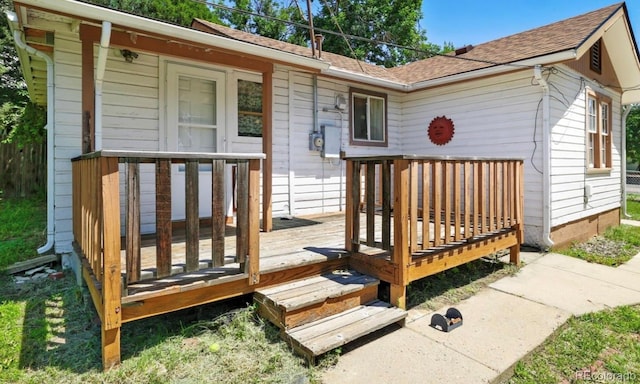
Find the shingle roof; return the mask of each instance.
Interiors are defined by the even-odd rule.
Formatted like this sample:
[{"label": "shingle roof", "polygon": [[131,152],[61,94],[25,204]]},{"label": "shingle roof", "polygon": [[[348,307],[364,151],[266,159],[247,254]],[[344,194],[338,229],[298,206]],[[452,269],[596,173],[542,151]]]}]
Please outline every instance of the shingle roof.
[{"label": "shingle roof", "polygon": [[388,70],[399,78],[416,82],[429,80],[489,67],[500,64],[507,64],[577,48],[605,22],[622,7],[624,3],[619,3],[601,9],[544,26],[478,45],[467,52],[456,56],[437,56]]},{"label": "shingle roof", "polygon": [[[263,46],[306,57],[312,57],[311,48],[285,42],[242,31],[238,30],[200,19],[195,19],[192,27],[196,29],[237,40],[258,45]],[[385,68],[344,56],[323,51],[321,55],[321,60],[341,69],[356,73],[364,73],[374,77],[387,79],[392,81],[403,82],[392,74]]]},{"label": "shingle roof", "polygon": [[[328,52],[323,52],[321,60],[330,63],[333,67],[356,73],[363,73],[378,78],[405,84],[409,84],[436,79],[498,65],[511,63],[577,48],[622,7],[625,3],[617,3],[588,13],[475,46],[466,53],[437,56],[389,69]],[[197,19],[192,27],[208,32],[234,39],[311,58],[312,49],[237,30],[203,20]]]}]

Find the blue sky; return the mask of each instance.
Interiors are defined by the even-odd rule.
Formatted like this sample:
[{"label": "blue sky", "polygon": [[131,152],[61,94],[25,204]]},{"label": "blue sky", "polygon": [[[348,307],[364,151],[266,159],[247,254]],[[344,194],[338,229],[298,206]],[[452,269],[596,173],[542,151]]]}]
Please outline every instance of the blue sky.
[{"label": "blue sky", "polygon": [[[428,41],[442,46],[444,42],[452,42],[455,48],[470,44],[475,45],[548,24],[595,10],[619,2],[615,0],[498,0],[423,0],[421,27],[426,30]],[[636,40],[640,45],[640,0],[628,0],[626,3]]]}]

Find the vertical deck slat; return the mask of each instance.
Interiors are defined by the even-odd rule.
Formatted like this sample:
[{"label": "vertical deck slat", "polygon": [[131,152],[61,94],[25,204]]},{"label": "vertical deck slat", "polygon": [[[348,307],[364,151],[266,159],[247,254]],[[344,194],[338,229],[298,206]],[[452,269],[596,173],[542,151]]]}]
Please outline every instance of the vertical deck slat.
[{"label": "vertical deck slat", "polygon": [[486,176],[485,163],[480,163],[479,174],[480,187],[479,188],[480,217],[481,218],[480,229],[480,233],[486,233],[487,229],[487,205],[486,184],[487,186]]},{"label": "vertical deck slat", "polygon": [[260,252],[259,234],[260,230],[259,219],[260,206],[259,202],[260,196],[260,160],[250,160],[248,173],[247,177],[248,181],[248,210],[247,214],[248,220],[247,247],[247,255],[248,259],[245,270],[249,277],[249,284],[252,285],[260,283],[260,262],[259,258]]},{"label": "vertical deck slat", "polygon": [[496,162],[490,161],[488,164],[488,193],[489,201],[488,224],[488,231],[495,231],[495,188],[496,190],[495,180]]},{"label": "vertical deck slat", "polygon": [[476,236],[481,233],[480,206],[480,171],[481,163],[476,160],[473,164],[473,235]]},{"label": "vertical deck slat", "polygon": [[248,247],[248,239],[249,215],[248,211],[249,207],[248,175],[249,173],[247,161],[238,162],[237,169],[237,184],[236,188],[237,192],[237,215],[236,238],[236,260],[241,266],[244,271]]},{"label": "vertical deck slat", "polygon": [[225,160],[214,160],[212,166],[212,199],[211,203],[212,221],[212,263],[214,267],[224,266],[224,247],[225,225],[225,182],[224,178],[225,172]]},{"label": "vertical deck slat", "polygon": [[422,249],[427,249],[430,245],[430,192],[431,194],[430,185],[430,180],[429,175],[430,163],[427,161],[422,161],[422,192],[423,190],[422,199],[422,208],[423,206],[422,215]]},{"label": "vertical deck slat", "polygon": [[359,194],[354,194],[354,190],[359,172],[356,168],[354,161],[350,160],[346,162],[346,190],[345,213],[345,249],[348,251],[357,251],[354,246],[353,240],[354,236],[354,220],[359,200]]},{"label": "vertical deck slat", "polygon": [[451,163],[447,161],[448,162],[444,162],[444,184],[443,182],[444,190],[444,235],[443,237],[445,245],[451,241],[451,212],[452,190],[452,182],[451,184],[452,170]]},{"label": "vertical deck slat", "polygon": [[470,215],[472,207],[471,202],[471,165],[469,161],[465,161],[464,164],[464,202],[464,223],[463,221],[464,229],[464,237],[469,239],[473,235],[470,229]]},{"label": "vertical deck slat", "polygon": [[391,250],[391,166],[389,160],[384,160],[381,165],[382,200],[382,248],[385,250]]},{"label": "vertical deck slat", "polygon": [[433,245],[437,246],[441,245],[441,217],[442,213],[441,211],[442,207],[441,194],[442,182],[441,161],[434,161],[432,164],[432,181],[433,179],[432,186],[433,190],[432,197],[433,195],[434,218],[434,240]]},{"label": "vertical deck slat", "polygon": [[418,250],[418,178],[418,163],[414,161],[409,163],[409,170],[410,174],[409,179],[409,218],[410,222],[409,226],[410,234],[409,232],[410,252],[412,253]]},{"label": "vertical deck slat", "polygon": [[460,170],[461,172],[460,162],[456,161],[454,164],[453,176],[454,178],[454,197],[453,201],[454,217],[454,241],[459,241],[461,238],[461,178]]},{"label": "vertical deck slat", "polygon": [[132,161],[127,164],[126,199],[126,238],[126,274],[128,283],[140,280],[141,260],[141,244],[140,221],[140,167],[138,163]]},{"label": "vertical deck slat", "polygon": [[[102,230],[103,226],[102,221],[104,213],[103,205],[104,183],[102,179],[104,172],[109,172],[109,170],[104,171],[106,161],[97,158],[93,159],[92,176],[92,180],[94,180],[92,193],[89,198],[91,201],[91,240],[91,251],[96,265],[95,274],[99,278],[104,275],[105,261],[102,254],[104,245],[102,235]],[[93,197],[98,195],[98,199]]]},{"label": "vertical deck slat", "polygon": [[352,225],[352,237],[350,241],[353,245],[353,251],[358,252],[360,248],[360,205],[362,188],[361,190],[361,180],[362,162],[354,162],[353,179],[354,181],[351,186],[351,193],[354,199],[354,203],[352,207],[351,214],[353,220]]},{"label": "vertical deck slat", "polygon": [[510,162],[509,164],[507,184],[509,189],[509,227],[512,227],[514,223],[515,205],[515,192],[513,188],[513,180],[515,176],[514,167],[516,162]]},{"label": "vertical deck slat", "polygon": [[156,182],[156,261],[157,277],[165,277],[171,274],[171,259],[172,227],[171,216],[171,161],[157,159],[156,164],[155,180]]},{"label": "vertical deck slat", "polygon": [[375,176],[376,170],[376,163],[371,162],[366,165],[365,187],[366,197],[365,195],[366,203],[366,245],[371,247],[375,246],[375,190],[376,180]]},{"label": "vertical deck slat", "polygon": [[187,160],[185,164],[186,171],[185,174],[185,201],[186,221],[185,225],[186,239],[186,271],[189,272],[198,270],[199,264],[199,200],[198,202],[199,190],[198,171],[199,165],[197,160]]}]

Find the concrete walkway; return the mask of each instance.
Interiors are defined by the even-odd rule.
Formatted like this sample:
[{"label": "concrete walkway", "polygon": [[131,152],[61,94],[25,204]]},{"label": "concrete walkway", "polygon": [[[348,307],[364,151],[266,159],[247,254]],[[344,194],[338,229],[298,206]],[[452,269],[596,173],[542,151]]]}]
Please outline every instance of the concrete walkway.
[{"label": "concrete walkway", "polygon": [[[380,383],[402,384],[407,383],[484,383],[497,381],[509,376],[515,364],[541,344],[571,316],[618,306],[640,303],[640,254],[619,268],[608,267],[553,253],[546,254],[523,252],[522,257],[525,266],[516,274],[497,281],[470,298],[455,306],[463,314],[464,322],[462,326],[448,333],[441,332],[429,326],[432,312],[411,309],[405,327],[386,334],[344,354],[337,365],[324,374],[323,381],[328,384],[353,383],[375,384]],[[435,312],[444,314],[447,308],[443,308]]]}]

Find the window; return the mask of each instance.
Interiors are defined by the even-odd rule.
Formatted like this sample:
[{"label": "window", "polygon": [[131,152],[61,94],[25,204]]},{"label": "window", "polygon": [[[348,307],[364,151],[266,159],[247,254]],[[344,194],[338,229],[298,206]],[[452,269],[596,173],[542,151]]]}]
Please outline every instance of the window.
[{"label": "window", "polygon": [[611,136],[611,100],[604,96],[589,90],[587,92],[587,114],[586,118],[587,144],[587,160],[589,169],[594,169],[611,168],[612,164],[611,155],[611,147],[612,143]]},{"label": "window", "polygon": [[238,80],[238,136],[251,137],[262,137],[262,117],[263,113],[262,106],[262,83],[245,80]]},{"label": "window", "polygon": [[386,95],[358,89],[350,89],[351,110],[350,123],[350,143],[356,145],[383,146],[387,146],[386,107],[387,100]]},{"label": "window", "polygon": [[602,72],[601,59],[601,38],[590,48],[590,69],[599,74],[603,73]]}]

